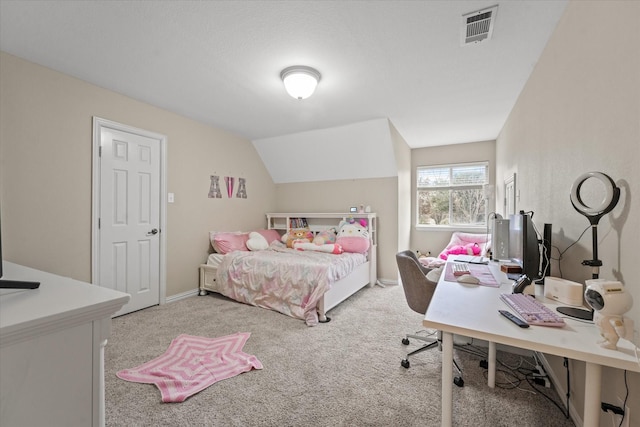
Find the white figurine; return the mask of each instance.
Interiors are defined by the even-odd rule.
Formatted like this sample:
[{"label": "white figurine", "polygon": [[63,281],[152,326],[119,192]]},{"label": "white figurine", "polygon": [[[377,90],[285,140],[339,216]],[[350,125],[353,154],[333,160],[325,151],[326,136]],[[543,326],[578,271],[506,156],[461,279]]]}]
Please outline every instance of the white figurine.
[{"label": "white figurine", "polygon": [[617,349],[617,344],[620,338],[626,338],[629,332],[633,331],[632,320],[623,316],[632,306],[633,301],[631,295],[627,293],[625,288],[621,282],[605,280],[605,279],[586,280],[587,286],[585,293],[585,298],[588,304],[595,310],[594,317],[594,322],[599,329],[603,339],[597,343],[602,347],[609,349]]}]

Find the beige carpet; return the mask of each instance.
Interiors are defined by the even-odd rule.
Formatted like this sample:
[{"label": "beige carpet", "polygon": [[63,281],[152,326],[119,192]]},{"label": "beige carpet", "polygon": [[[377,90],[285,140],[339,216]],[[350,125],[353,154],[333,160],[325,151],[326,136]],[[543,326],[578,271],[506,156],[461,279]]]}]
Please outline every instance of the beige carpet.
[{"label": "beige carpet", "polygon": [[[440,422],[440,352],[436,349],[413,356],[410,369],[401,368],[400,362],[407,350],[419,345],[414,341],[407,347],[401,344],[402,334],[420,329],[421,316],[411,311],[406,303],[400,286],[365,288],[330,312],[332,322],[309,328],[304,322],[274,312],[237,303],[216,295],[196,296],[159,307],[154,307],[114,319],[112,333],[105,354],[106,410],[106,426],[437,426]],[[115,377],[116,371],[137,366],[162,354],[176,335],[183,334],[217,337],[237,332],[251,332],[243,351],[257,356],[265,367],[216,383],[181,403],[162,403],[158,389],[153,385],[128,382]],[[462,389],[454,386],[454,424],[460,426],[515,426],[519,427],[574,426],[556,406],[523,381],[518,384],[508,369],[498,373],[497,380],[507,388],[490,389],[486,385],[486,371],[478,366],[483,357],[456,349],[456,358],[463,366],[465,385]],[[499,351],[498,358],[510,366],[530,367],[530,360]],[[561,401],[553,389],[542,389],[556,401]]]}]

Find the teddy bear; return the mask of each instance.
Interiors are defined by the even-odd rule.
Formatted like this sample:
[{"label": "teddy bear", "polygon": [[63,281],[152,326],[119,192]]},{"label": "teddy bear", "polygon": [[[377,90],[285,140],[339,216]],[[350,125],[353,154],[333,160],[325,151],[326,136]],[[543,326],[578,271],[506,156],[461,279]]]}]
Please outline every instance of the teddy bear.
[{"label": "teddy bear", "polygon": [[481,251],[480,246],[476,243],[471,243],[464,245],[456,245],[444,251],[440,254],[440,258],[444,260],[448,260],[448,255],[479,255]]},{"label": "teddy bear", "polygon": [[287,248],[293,248],[294,243],[297,242],[307,243],[311,243],[313,239],[313,233],[307,228],[300,228],[298,229],[291,229],[288,233],[283,236],[283,243],[286,243]]}]

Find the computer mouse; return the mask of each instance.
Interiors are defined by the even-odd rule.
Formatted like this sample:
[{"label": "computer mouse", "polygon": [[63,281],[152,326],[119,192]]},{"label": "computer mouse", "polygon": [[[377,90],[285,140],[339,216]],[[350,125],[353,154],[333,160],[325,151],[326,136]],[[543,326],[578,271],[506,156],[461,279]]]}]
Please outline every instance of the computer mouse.
[{"label": "computer mouse", "polygon": [[469,274],[465,274],[457,277],[457,281],[460,283],[467,284],[477,284],[481,281],[478,278]]}]

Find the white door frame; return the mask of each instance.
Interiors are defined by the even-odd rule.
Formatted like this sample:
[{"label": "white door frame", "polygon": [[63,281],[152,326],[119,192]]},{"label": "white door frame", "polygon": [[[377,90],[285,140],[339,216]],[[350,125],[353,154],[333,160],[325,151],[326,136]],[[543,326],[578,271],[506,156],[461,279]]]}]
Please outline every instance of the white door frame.
[{"label": "white door frame", "polygon": [[166,300],[166,205],[167,201],[166,168],[166,149],[167,137],[163,135],[93,116],[92,158],[92,273],[92,284],[99,285],[100,270],[100,238],[99,225],[101,176],[100,171],[100,156],[101,128],[108,128],[160,140],[160,196],[159,245],[160,257],[159,264],[160,268],[159,279],[160,305],[164,304]]}]

